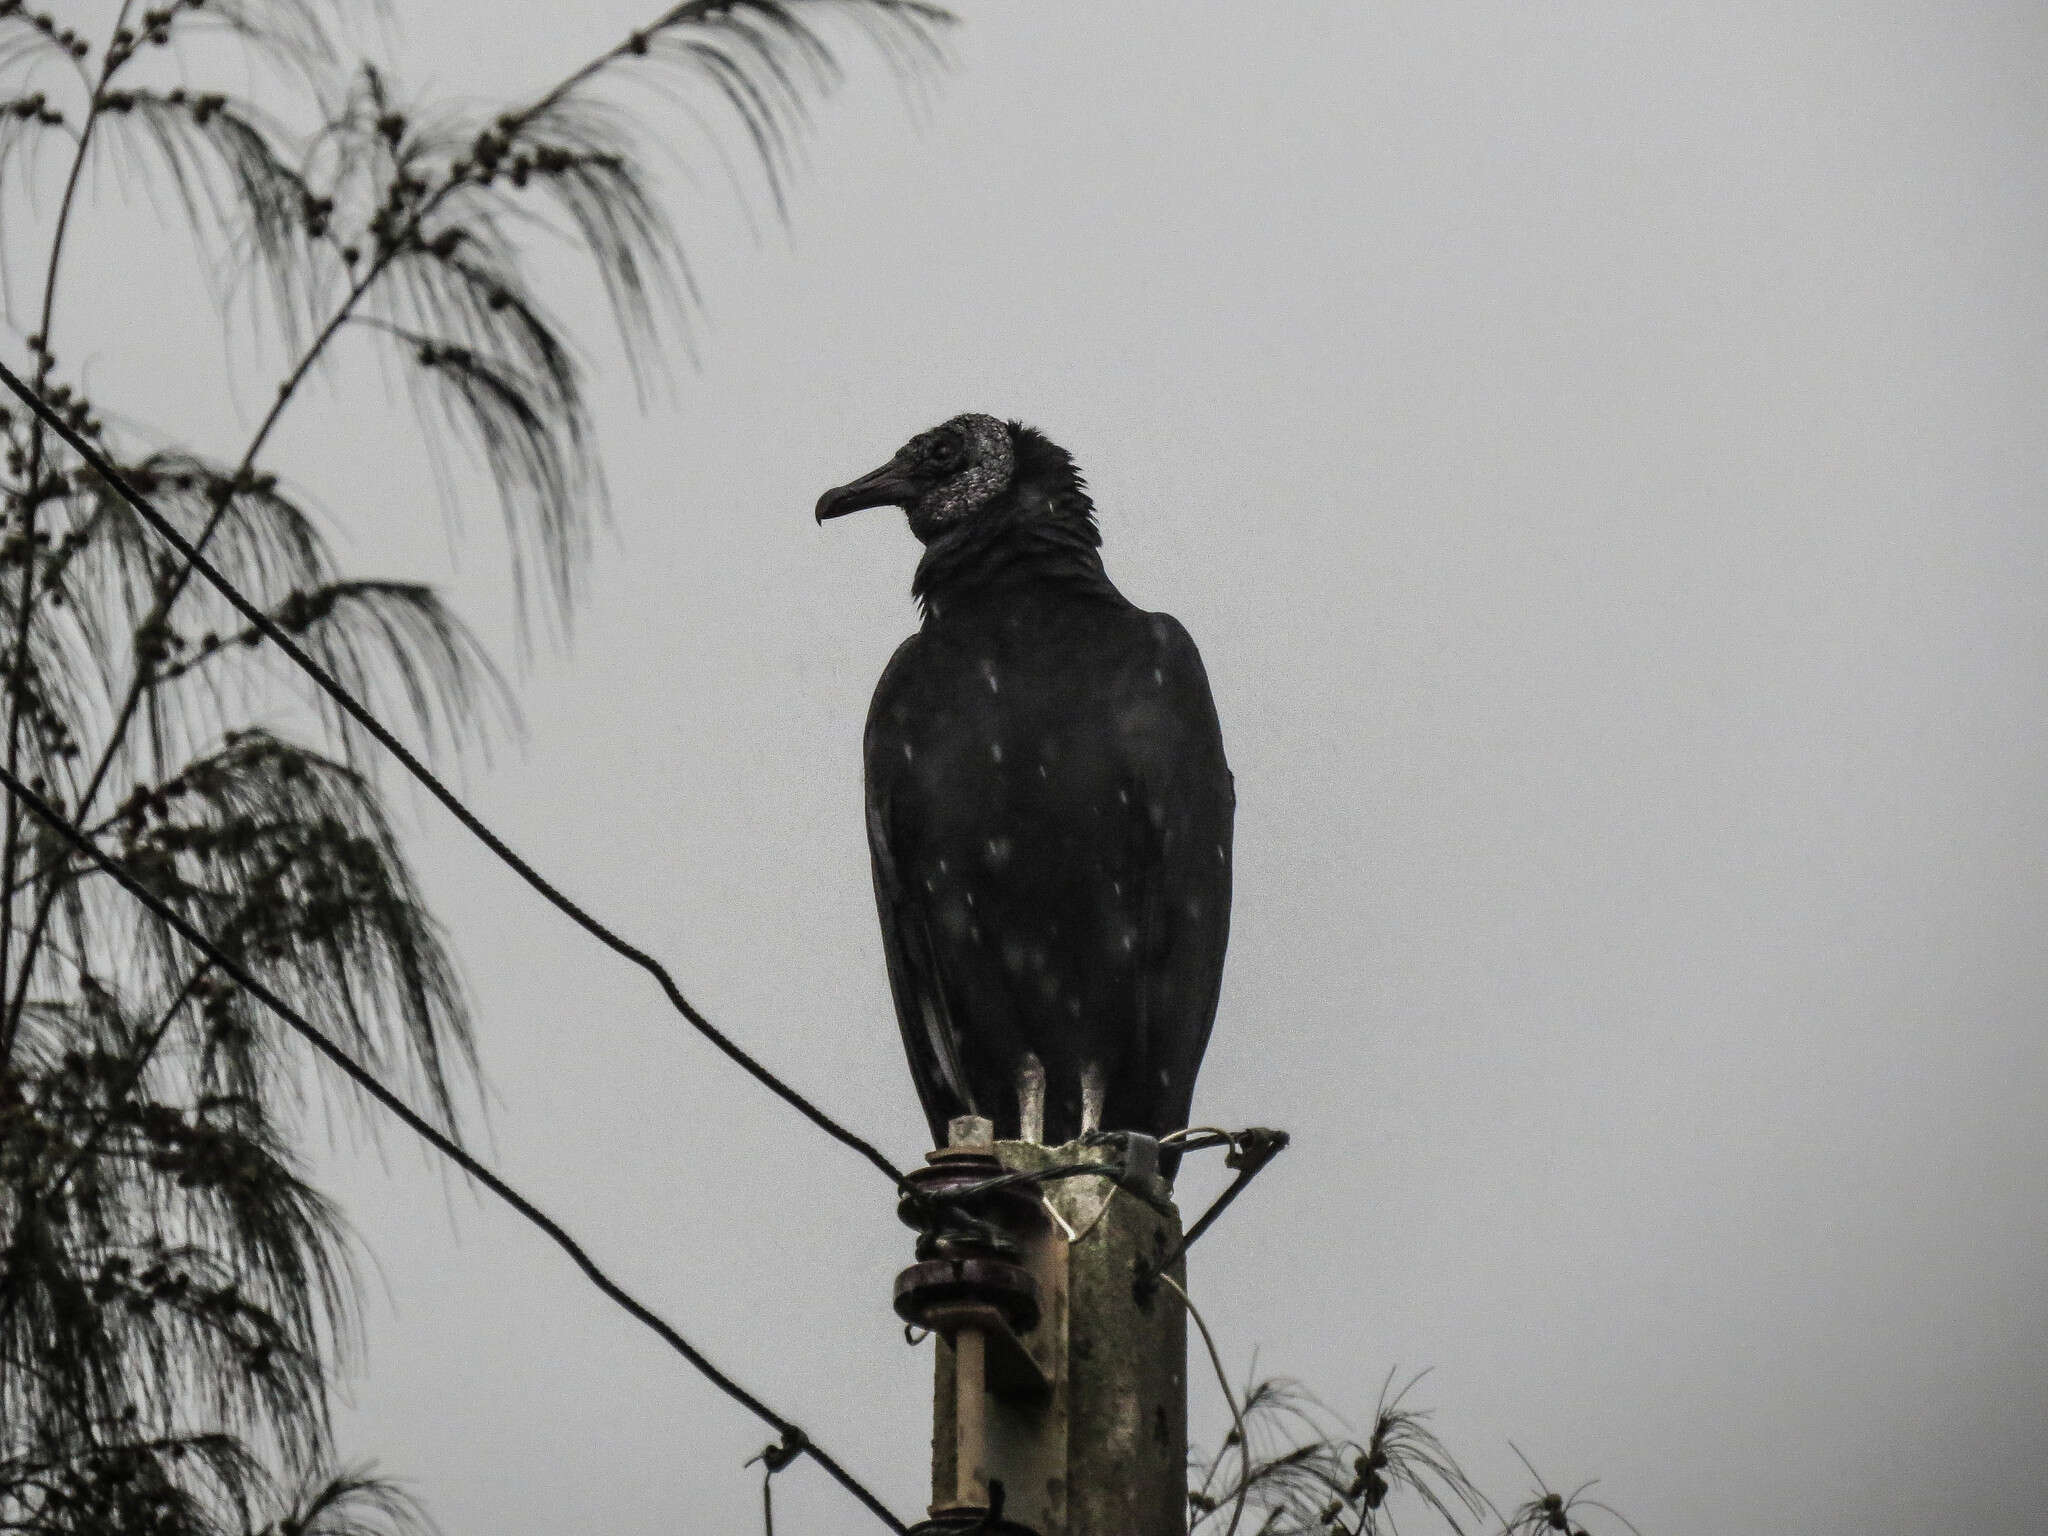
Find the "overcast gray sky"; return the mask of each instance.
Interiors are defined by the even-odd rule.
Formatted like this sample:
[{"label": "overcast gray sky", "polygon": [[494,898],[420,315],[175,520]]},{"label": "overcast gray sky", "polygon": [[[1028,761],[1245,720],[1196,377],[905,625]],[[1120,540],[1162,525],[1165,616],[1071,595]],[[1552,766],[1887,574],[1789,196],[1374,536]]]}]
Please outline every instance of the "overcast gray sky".
[{"label": "overcast gray sky", "polygon": [[[711,177],[687,218],[710,311],[699,370],[641,416],[615,359],[594,355],[617,513],[571,653],[542,660],[524,689],[529,745],[469,775],[476,805],[544,869],[664,957],[715,1020],[903,1160],[924,1138],[894,1032],[869,889],[857,752],[868,690],[913,616],[914,543],[893,513],[813,528],[815,495],[958,410],[1022,416],[1074,451],[1098,492],[1111,575],[1197,636],[1213,680],[1240,795],[1233,947],[1198,1118],[1288,1127],[1295,1145],[1195,1254],[1191,1278],[1234,1369],[1289,1373],[1362,1422],[1390,1365],[1436,1368],[1416,1397],[1497,1498],[1522,1491],[1508,1436],[1562,1484],[1590,1477],[1651,1536],[1940,1529],[2020,1536],[2048,1521],[2048,18],[2039,4],[1088,3],[964,4],[959,65],[920,128],[857,51],[794,197],[789,231],[752,241]],[[882,1182],[715,1057],[659,1000],[423,808],[414,847],[479,1001],[497,1165],[570,1223],[618,1275],[912,1516],[926,1499],[929,1355],[905,1348],[887,1301],[909,1247]],[[608,1307],[525,1228],[445,1184],[397,1141],[388,1160],[339,1153],[331,1175],[382,1270],[343,1446],[412,1480],[455,1536],[757,1530],[760,1428]],[[437,514],[366,373],[293,421],[282,459],[349,520],[359,567],[450,576]],[[408,82],[460,94],[530,91],[644,17],[625,1],[400,0]],[[95,393],[204,442],[237,419],[189,385],[217,354],[203,321],[164,318],[170,275],[108,289],[105,334]],[[779,1530],[854,1532],[866,1518],[811,1467],[778,1480]],[[450,580],[484,628],[501,633],[507,590],[483,529]],[[1198,1432],[1222,1425],[1214,1383],[1192,1375]],[[1191,1165],[1183,1198],[1204,1200],[1221,1170]]]}]

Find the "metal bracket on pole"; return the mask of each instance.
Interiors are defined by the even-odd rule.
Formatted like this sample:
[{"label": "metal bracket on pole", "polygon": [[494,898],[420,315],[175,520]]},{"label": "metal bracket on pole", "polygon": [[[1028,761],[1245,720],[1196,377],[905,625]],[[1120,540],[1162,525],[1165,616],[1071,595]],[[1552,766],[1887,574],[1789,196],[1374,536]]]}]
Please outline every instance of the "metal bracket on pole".
[{"label": "metal bracket on pole", "polygon": [[1133,1294],[1141,1303],[1148,1301],[1157,1288],[1159,1275],[1171,1269],[1193,1243],[1201,1237],[1237,1196],[1269,1162],[1289,1145],[1291,1139],[1285,1131],[1254,1127],[1235,1134],[1225,1165],[1236,1171],[1237,1176],[1166,1256],[1157,1261],[1141,1266],[1133,1281]]}]

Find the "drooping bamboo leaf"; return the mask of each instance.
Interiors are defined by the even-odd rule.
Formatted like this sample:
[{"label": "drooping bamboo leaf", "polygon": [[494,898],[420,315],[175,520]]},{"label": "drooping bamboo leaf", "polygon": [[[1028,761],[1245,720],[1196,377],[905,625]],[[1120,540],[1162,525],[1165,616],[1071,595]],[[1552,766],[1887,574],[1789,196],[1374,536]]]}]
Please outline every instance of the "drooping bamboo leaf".
[{"label": "drooping bamboo leaf", "polygon": [[[0,260],[25,254],[52,283],[81,243],[53,240],[34,174],[43,146],[73,148],[64,213],[124,177],[194,232],[219,301],[258,298],[289,355],[280,386],[245,447],[217,454],[160,446],[114,411],[112,431],[43,335],[29,337],[37,386],[245,593],[356,694],[444,757],[516,724],[502,679],[432,588],[343,570],[322,532],[333,521],[264,467],[273,428],[348,336],[396,349],[420,388],[429,448],[476,452],[521,586],[519,612],[567,618],[604,504],[579,342],[542,297],[536,255],[552,242],[582,253],[614,317],[636,380],[654,378],[699,305],[660,148],[680,137],[715,154],[736,190],[783,210],[811,112],[841,82],[841,40],[865,42],[903,82],[929,75],[946,13],[900,0],[692,0],[528,101],[489,111],[413,105],[384,70],[343,65],[349,7],[318,0],[160,0],[127,8],[114,35],[84,39],[43,10],[0,0],[0,98],[29,104],[0,120]],[[0,1529],[218,1536],[270,1524],[309,1536],[402,1536],[424,1520],[394,1485],[327,1464],[327,1389],[354,1330],[348,1244],[338,1215],[305,1180],[293,1150],[317,1113],[356,1110],[267,1014],[41,825],[21,822],[7,882],[0,982]],[[453,960],[406,867],[362,742],[126,505],[38,427],[0,411],[0,633],[10,637],[0,692],[19,767],[153,892],[442,1125],[455,1128],[476,1061]],[[267,72],[263,82],[202,80],[221,53],[176,45],[209,29]],[[68,279],[62,306],[29,296],[66,334],[86,296]]]}]

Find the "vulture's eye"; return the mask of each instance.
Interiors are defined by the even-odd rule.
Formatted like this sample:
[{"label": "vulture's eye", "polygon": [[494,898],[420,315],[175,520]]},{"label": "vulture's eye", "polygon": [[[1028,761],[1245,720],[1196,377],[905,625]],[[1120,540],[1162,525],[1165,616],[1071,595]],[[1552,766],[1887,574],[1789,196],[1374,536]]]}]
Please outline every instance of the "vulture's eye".
[{"label": "vulture's eye", "polygon": [[933,468],[943,471],[954,469],[959,463],[961,458],[961,446],[957,440],[949,437],[935,440],[927,447],[925,456]]}]

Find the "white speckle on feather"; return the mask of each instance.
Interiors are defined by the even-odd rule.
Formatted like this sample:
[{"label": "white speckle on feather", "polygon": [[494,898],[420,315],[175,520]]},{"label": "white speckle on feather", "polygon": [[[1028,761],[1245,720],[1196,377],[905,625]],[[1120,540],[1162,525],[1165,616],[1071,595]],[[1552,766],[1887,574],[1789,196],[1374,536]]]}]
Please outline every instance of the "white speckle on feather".
[{"label": "white speckle on feather", "polygon": [[1047,765],[1040,763],[1037,770],[1039,777],[1043,780],[1048,778],[1048,770]]},{"label": "white speckle on feather", "polygon": [[1130,797],[1127,789],[1119,789],[1118,794],[1119,803],[1126,806],[1130,803]]},{"label": "white speckle on feather", "polygon": [[1227,863],[1228,859],[1228,855],[1226,847],[1219,843],[1215,850],[1219,863]]},{"label": "white speckle on feather", "polygon": [[992,661],[985,657],[981,662],[981,668],[983,675],[992,694],[999,693],[999,680]]},{"label": "white speckle on feather", "polygon": [[1156,686],[1163,686],[1164,680],[1163,669],[1155,667],[1153,670],[1153,677]]},{"label": "white speckle on feather", "polygon": [[996,763],[1001,763],[1003,759],[1003,750],[1000,743],[992,741],[989,748],[992,761]]},{"label": "white speckle on feather", "polygon": [[948,861],[942,857],[937,863],[938,872],[943,875],[949,873]]},{"label": "white speckle on feather", "polygon": [[920,999],[920,1009],[927,1034],[942,1080],[958,1089],[952,1065],[956,1050],[949,1031],[944,1027],[938,1011],[930,999]]},{"label": "white speckle on feather", "polygon": [[1080,999],[1076,997],[1071,997],[1067,1000],[1066,1007],[1070,1016],[1078,1017],[1080,1012]]},{"label": "white speckle on feather", "polygon": [[902,753],[907,763],[914,761],[914,747],[910,742],[906,741],[902,744]]},{"label": "white speckle on feather", "polygon": [[986,860],[992,868],[1002,868],[1009,860],[1013,850],[1012,840],[1005,836],[987,838],[985,845]]}]

